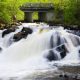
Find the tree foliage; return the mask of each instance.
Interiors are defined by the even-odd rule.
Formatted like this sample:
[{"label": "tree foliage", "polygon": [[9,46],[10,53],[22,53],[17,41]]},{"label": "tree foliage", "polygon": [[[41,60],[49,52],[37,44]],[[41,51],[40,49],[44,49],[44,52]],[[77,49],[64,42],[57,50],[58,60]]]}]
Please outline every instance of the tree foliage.
[{"label": "tree foliage", "polygon": [[[60,14],[60,15],[63,14],[63,17],[62,20],[64,24],[74,25],[75,24],[75,25],[80,25],[80,0],[54,0],[54,6],[55,6],[55,13],[58,16]],[[62,11],[62,14],[61,11]],[[60,14],[61,13],[61,14]]]},{"label": "tree foliage", "polygon": [[0,0],[0,24],[1,22],[6,23],[11,23],[15,21],[23,19],[24,16],[23,11],[22,13],[19,9],[19,5],[20,6],[25,3],[28,2],[40,2],[38,3],[44,2],[45,4],[45,2],[49,3],[47,2],[51,3],[55,3],[54,4],[55,11],[54,9],[55,13],[55,22],[56,20],[60,20],[64,23],[69,24],[76,24],[80,25],[80,0]]}]

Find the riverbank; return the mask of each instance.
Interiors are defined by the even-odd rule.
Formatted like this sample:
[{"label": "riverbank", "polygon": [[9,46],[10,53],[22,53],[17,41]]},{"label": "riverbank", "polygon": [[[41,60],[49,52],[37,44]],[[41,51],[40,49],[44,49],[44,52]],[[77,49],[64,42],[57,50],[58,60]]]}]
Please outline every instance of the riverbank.
[{"label": "riverbank", "polygon": [[20,80],[80,80],[80,66],[62,66],[61,68],[54,70],[54,68],[52,69],[43,70],[42,72],[42,70],[38,71],[35,72],[27,76],[26,76]]},{"label": "riverbank", "polygon": [[[80,25],[74,25],[74,24],[73,25],[68,25],[68,24],[57,24],[57,23],[49,22],[45,24],[48,24],[49,26],[61,26],[64,27],[64,29],[68,29],[68,30],[80,30]],[[23,20],[22,22],[17,22],[12,24],[4,24],[4,23],[0,23],[0,30],[7,29],[12,27],[16,27],[22,25],[22,23],[26,23]],[[39,24],[39,23],[43,23],[43,22],[36,22],[34,21],[34,23],[38,23]],[[44,22],[45,23],[45,22]]]}]

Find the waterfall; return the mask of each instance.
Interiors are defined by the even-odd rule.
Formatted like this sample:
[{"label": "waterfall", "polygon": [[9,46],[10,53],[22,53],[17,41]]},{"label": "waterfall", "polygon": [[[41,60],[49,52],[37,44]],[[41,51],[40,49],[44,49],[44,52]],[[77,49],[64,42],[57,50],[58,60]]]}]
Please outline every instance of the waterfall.
[{"label": "waterfall", "polygon": [[[80,44],[80,37],[71,33],[69,33],[61,27],[57,28],[50,29],[48,25],[40,24],[32,24],[34,23],[30,24],[26,23],[18,27],[20,28],[16,30],[16,31],[9,34],[8,34],[3,38],[0,37],[0,39],[1,43],[0,41],[0,46],[5,47],[6,45],[6,48],[0,52],[0,75],[1,73],[0,77],[13,77],[17,76],[26,75],[30,72],[32,72],[36,70],[40,70],[52,68],[52,64],[54,66],[56,62],[57,66],[59,63],[60,65],[63,64],[65,65],[65,62],[67,65],[70,64],[78,63],[80,58],[80,52],[79,54]],[[33,31],[33,33],[31,34],[27,34],[29,35],[25,38],[24,38],[17,42],[14,42],[13,37],[13,35],[19,32],[20,32],[23,27],[28,27],[32,29]],[[2,34],[2,30],[0,33]],[[1,44],[2,41],[3,44]]]},{"label": "waterfall", "polygon": [[1,54],[2,55],[4,55],[6,60],[6,58],[8,58],[10,62],[11,60],[18,61],[16,60],[20,61],[24,59],[28,58],[32,56],[39,55],[37,54],[43,53],[41,52],[50,48],[50,34],[52,33],[49,32],[45,32],[47,33],[40,34],[36,34],[28,35],[27,39],[23,39],[20,41],[12,45],[8,48],[4,50]]}]

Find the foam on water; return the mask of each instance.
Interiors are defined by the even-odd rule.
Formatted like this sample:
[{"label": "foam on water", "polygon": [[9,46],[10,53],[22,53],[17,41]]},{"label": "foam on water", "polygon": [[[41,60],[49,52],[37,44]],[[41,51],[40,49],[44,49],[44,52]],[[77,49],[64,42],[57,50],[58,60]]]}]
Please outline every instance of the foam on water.
[{"label": "foam on water", "polygon": [[[0,42],[1,40],[0,45],[4,47],[6,46],[4,45],[2,45],[1,42],[8,41],[4,44],[11,44],[9,43],[10,41],[8,40],[12,40],[9,38],[12,38],[13,35],[18,32],[21,31],[22,27],[31,27],[29,28],[33,29],[33,33],[29,35],[28,35],[26,39],[22,39],[19,41],[12,44],[3,50],[0,55],[0,77],[2,78],[6,78],[3,80],[5,80],[9,77],[18,77],[20,78],[30,74],[31,73],[39,71],[45,71],[49,69],[52,69],[57,70],[55,69],[57,68],[52,66],[58,65],[62,65],[75,64],[75,63],[79,64],[80,54],[79,55],[80,38],[77,36],[66,32],[66,30],[64,30],[61,26],[60,28],[56,28],[50,29],[48,25],[32,23],[33,24],[29,24],[25,23],[18,27],[20,28],[16,30],[16,32],[11,33],[4,37],[2,41],[2,39],[0,36]],[[65,46],[67,51],[66,56],[62,59],[59,51],[56,50],[58,46],[62,45],[63,44]],[[54,60],[50,61],[44,56],[47,55],[48,55],[51,50],[53,52],[51,53],[59,57],[57,59],[55,62]],[[2,32],[1,33],[2,35]]]}]

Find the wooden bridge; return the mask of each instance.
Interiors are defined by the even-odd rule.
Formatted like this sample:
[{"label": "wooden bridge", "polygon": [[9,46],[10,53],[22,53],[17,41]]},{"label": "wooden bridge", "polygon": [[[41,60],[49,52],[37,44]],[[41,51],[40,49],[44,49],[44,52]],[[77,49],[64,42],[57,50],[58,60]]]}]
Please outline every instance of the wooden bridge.
[{"label": "wooden bridge", "polygon": [[33,22],[34,21],[33,17],[33,13],[36,12],[38,13],[38,21],[41,22],[48,22],[53,21],[54,17],[54,8],[52,3],[25,3],[27,4],[23,4],[20,8],[24,13],[24,21],[29,22]]}]

